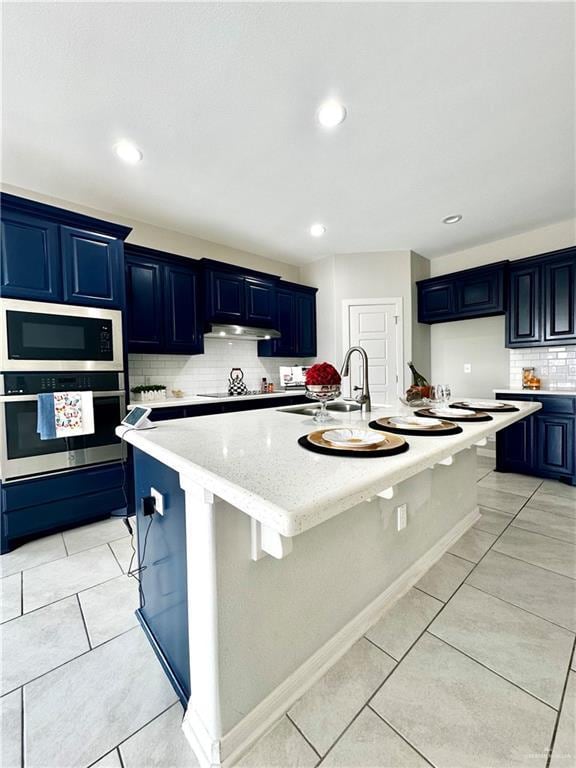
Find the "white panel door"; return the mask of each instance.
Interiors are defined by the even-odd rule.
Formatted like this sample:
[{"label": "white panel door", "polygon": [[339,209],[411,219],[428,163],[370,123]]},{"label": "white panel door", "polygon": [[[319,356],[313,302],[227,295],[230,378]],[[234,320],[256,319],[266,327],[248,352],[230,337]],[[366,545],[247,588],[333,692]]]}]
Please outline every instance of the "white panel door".
[{"label": "white panel door", "polygon": [[[366,300],[355,302],[351,300],[345,302],[344,335],[346,346],[359,346],[364,348],[367,353],[369,362],[369,385],[373,403],[394,402],[400,393],[401,316],[401,306],[399,300],[375,300],[370,304]],[[353,386],[362,386],[363,370],[360,356],[354,354],[351,361],[348,395],[354,396]]]}]

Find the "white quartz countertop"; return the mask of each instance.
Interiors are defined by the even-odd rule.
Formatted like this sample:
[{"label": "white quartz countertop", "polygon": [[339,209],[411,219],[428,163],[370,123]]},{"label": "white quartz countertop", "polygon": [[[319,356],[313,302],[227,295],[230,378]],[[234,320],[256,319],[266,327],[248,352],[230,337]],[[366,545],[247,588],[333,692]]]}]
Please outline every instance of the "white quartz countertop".
[{"label": "white quartz countertop", "polygon": [[520,389],[494,389],[493,392],[496,393],[515,395],[550,395],[576,397],[576,388],[571,389],[538,390]]},{"label": "white quartz countertop", "polygon": [[153,401],[143,401],[131,400],[128,407],[132,408],[136,406],[148,407],[152,409],[179,406],[201,405],[208,403],[254,400],[263,400],[266,398],[281,397],[293,397],[305,394],[305,389],[287,391],[281,390],[272,393],[240,396],[212,397],[201,395],[191,395],[179,397],[168,397],[164,399]]},{"label": "white quartz countertop", "polygon": [[[285,536],[295,536],[409,478],[541,408],[540,403],[516,402],[520,412],[503,414],[493,413],[493,421],[462,424],[463,433],[451,436],[408,436],[410,451],[385,458],[360,459],[322,455],[308,451],[297,444],[299,437],[317,429],[311,417],[269,409],[204,416],[160,422],[154,429],[137,431],[122,426],[116,429],[118,436]],[[373,419],[405,413],[410,409],[400,406],[376,407],[364,421],[360,413],[338,414],[333,424],[365,426]]]}]

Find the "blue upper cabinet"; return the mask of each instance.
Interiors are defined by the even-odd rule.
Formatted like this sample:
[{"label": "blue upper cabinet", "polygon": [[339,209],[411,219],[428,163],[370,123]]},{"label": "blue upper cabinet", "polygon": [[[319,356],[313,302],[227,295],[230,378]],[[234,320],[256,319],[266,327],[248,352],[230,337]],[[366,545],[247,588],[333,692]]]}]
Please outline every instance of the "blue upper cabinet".
[{"label": "blue upper cabinet", "polygon": [[480,267],[418,282],[418,322],[429,324],[454,321],[503,314],[505,310],[505,262],[499,262],[488,267]]},{"label": "blue upper cabinet", "polygon": [[455,298],[454,297],[454,282],[450,279],[440,279],[436,280],[418,282],[418,318],[419,322],[431,324],[431,323],[443,321],[454,317]]},{"label": "blue upper cabinet", "polygon": [[165,342],[164,347],[167,352],[179,354],[202,354],[204,346],[200,306],[200,278],[199,271],[190,265],[166,264],[164,268],[164,316]]},{"label": "blue upper cabinet", "polygon": [[511,263],[509,269],[509,309],[507,316],[506,347],[525,347],[576,344],[576,248],[571,248]]},{"label": "blue upper cabinet", "polygon": [[62,296],[61,263],[58,224],[43,220],[33,215],[2,209],[1,231],[2,241],[1,245],[0,280],[0,296],[45,301],[60,301]]},{"label": "blue upper cabinet", "polygon": [[129,256],[127,246],[126,263],[126,295],[128,338],[128,352],[158,353],[162,350],[163,342],[163,306],[162,283],[162,266],[160,262],[149,259]]},{"label": "blue upper cabinet", "polygon": [[211,269],[206,271],[207,307],[207,320],[216,322],[242,324],[245,318],[245,279],[242,274],[232,271],[222,271]]},{"label": "blue upper cabinet", "polygon": [[1,220],[2,232],[0,271],[0,295],[23,299],[107,307],[122,307],[124,302],[123,263],[123,241],[130,232],[130,228],[8,194],[1,194]]},{"label": "blue upper cabinet", "polygon": [[64,300],[69,303],[95,306],[122,307],[124,302],[123,267],[123,243],[117,239],[65,226],[61,230],[61,242],[64,270]]},{"label": "blue upper cabinet", "polygon": [[276,292],[276,282],[249,277],[245,279],[245,317],[248,325],[258,326],[268,328],[275,328],[277,321]]},{"label": "blue upper cabinet", "polygon": [[558,258],[551,259],[543,264],[543,280],[545,321],[543,331],[543,339],[545,343],[557,344],[569,341],[573,343],[576,341],[576,249],[572,249],[570,253]]},{"label": "blue upper cabinet", "polygon": [[510,265],[509,274],[509,304],[506,319],[507,347],[533,346],[541,342],[541,322],[542,318],[541,291],[541,265],[536,263],[527,264],[523,262],[521,265]]},{"label": "blue upper cabinet", "polygon": [[281,333],[281,338],[268,341],[260,341],[258,347],[258,356],[269,357],[315,357],[317,332],[316,327],[316,295],[317,289],[295,284],[280,282],[277,291],[277,330]]},{"label": "blue upper cabinet", "polygon": [[126,245],[126,298],[128,322],[128,352],[166,354],[201,354],[203,350],[203,328],[201,306],[200,275],[198,262],[184,258],[137,246]]}]

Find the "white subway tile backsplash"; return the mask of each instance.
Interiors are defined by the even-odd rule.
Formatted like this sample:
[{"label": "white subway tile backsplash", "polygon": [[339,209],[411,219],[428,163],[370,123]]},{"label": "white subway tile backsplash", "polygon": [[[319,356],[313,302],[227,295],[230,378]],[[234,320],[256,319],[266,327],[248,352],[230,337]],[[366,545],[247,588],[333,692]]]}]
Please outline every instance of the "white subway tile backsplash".
[{"label": "white subway tile backsplash", "polygon": [[558,385],[563,386],[572,385],[576,387],[576,367],[573,363],[576,359],[576,346],[561,347],[510,349],[510,388],[522,387],[522,367],[535,367],[536,374],[541,380],[541,388],[546,389],[553,388]]},{"label": "white subway tile backsplash", "polygon": [[234,367],[241,367],[244,373],[244,381],[249,389],[258,389],[263,377],[279,387],[279,365],[311,365],[314,359],[259,358],[257,354],[257,342],[244,340],[229,342],[216,339],[205,339],[205,354],[194,356],[129,354],[129,381],[130,387],[148,383],[166,385],[168,389],[177,388],[182,390],[187,394],[199,394],[215,391],[226,391],[230,370]]}]

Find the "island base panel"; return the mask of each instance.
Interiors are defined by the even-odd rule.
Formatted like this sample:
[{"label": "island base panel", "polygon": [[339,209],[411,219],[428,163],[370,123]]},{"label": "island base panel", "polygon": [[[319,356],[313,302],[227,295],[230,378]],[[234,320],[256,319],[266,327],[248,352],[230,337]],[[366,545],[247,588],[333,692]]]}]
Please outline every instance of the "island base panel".
[{"label": "island base panel", "polygon": [[[184,728],[203,765],[219,765],[239,756],[264,729],[272,716],[278,716],[361,636],[389,605],[411,586],[477,518],[475,448],[455,454],[453,464],[426,470],[396,486],[392,500],[375,497],[293,538],[293,549],[283,560],[268,556],[256,561],[251,559],[251,517],[137,449],[135,453],[136,499],[149,494],[152,486],[164,496],[164,516],[154,515],[147,540],[142,581],[144,601],[140,613],[150,639],[182,699],[190,696]],[[189,670],[198,670],[198,663],[190,665],[188,647],[204,649],[218,687],[203,713],[205,679],[195,686]],[[195,545],[187,551],[207,552],[205,579],[197,565],[186,568],[186,537],[193,536]],[[216,605],[216,635],[213,625],[203,638],[203,605]],[[141,559],[150,518],[143,517],[141,507],[138,511],[139,551]],[[396,507],[406,503],[409,523],[403,531],[397,531]],[[210,517],[210,537],[204,550],[198,539],[207,528],[206,516]],[[189,584],[191,572],[200,583]]]}]

